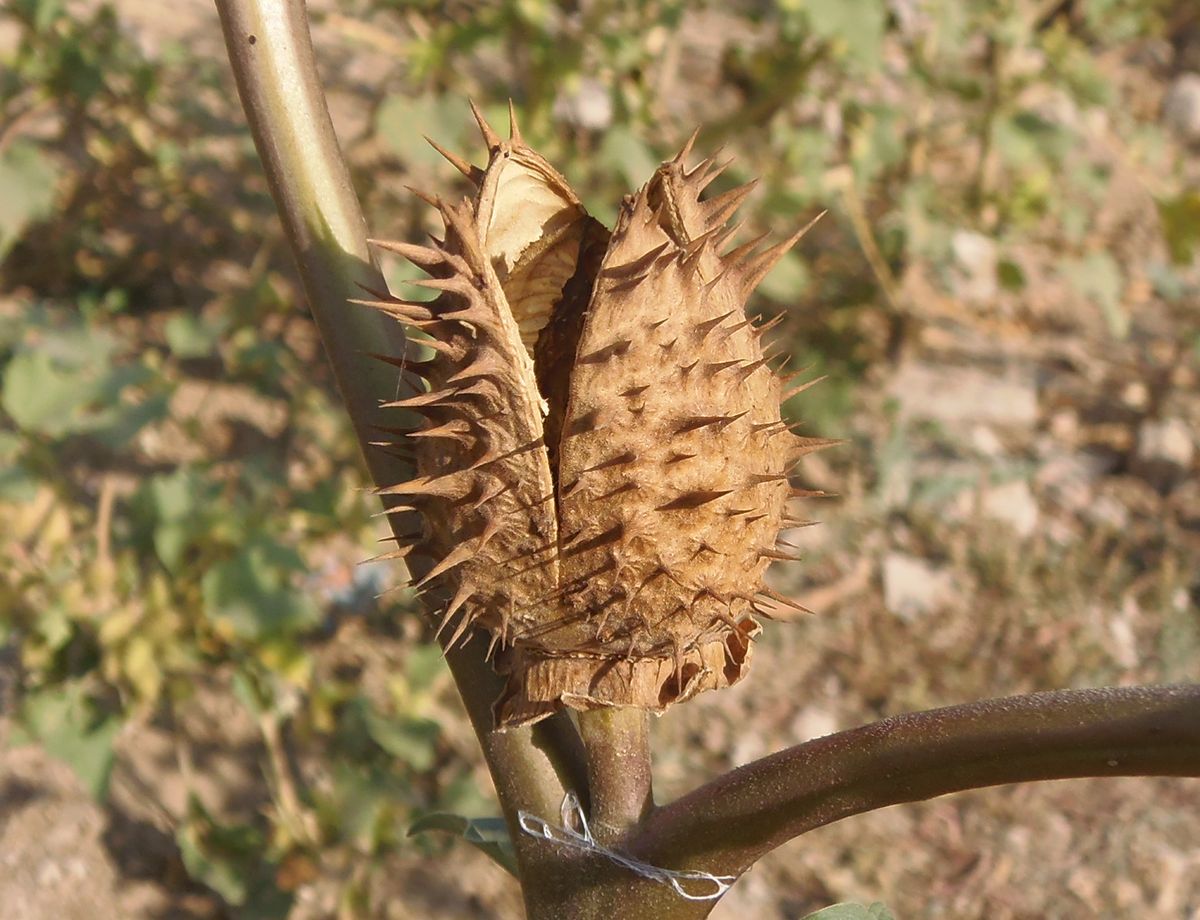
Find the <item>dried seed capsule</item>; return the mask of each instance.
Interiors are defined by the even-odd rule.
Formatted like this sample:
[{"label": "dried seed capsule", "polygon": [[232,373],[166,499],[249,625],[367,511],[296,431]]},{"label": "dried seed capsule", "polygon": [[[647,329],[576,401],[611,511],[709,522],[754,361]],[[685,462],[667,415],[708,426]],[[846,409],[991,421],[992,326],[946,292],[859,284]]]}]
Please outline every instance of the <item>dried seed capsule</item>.
[{"label": "dried seed capsule", "polygon": [[418,476],[381,492],[402,496],[424,514],[424,531],[415,546],[436,560],[422,580],[452,643],[475,628],[490,631],[506,686],[495,712],[501,728],[535,721],[562,707],[633,706],[659,711],[702,690],[731,685],[745,674],[758,625],[753,615],[778,605],[761,581],[771,560],[785,557],[774,545],[792,492],[787,475],[797,457],[825,443],[795,437],[780,418],[781,383],[764,361],[760,330],[746,320],[744,301],[799,235],[760,252],[755,244],[722,254],[727,220],[748,191],[745,187],[705,202],[700,194],[724,166],[685,167],[691,142],[624,205],[612,235],[587,214],[563,178],[523,142],[514,122],[510,140],[501,140],[476,111],[490,156],[485,170],[447,155],[478,186],[474,199],[454,207],[432,198],[446,225],[445,241],[430,248],[384,243],[427,271],[438,300],[418,306],[383,297],[374,304],[437,339],[435,357],[421,366],[428,387],[394,405],[426,420],[409,435]]}]

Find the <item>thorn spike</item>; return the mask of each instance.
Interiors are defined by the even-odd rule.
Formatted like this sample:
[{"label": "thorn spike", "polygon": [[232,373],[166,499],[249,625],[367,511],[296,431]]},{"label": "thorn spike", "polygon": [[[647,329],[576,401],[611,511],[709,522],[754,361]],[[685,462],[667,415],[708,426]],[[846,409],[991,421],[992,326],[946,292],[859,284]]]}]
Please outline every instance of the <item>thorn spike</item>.
[{"label": "thorn spike", "polygon": [[823,210],[807,224],[801,228],[788,238],[772,246],[748,261],[745,271],[744,289],[748,292],[756,288],[766,275],[777,263],[827,212]]},{"label": "thorn spike", "polygon": [[706,220],[710,227],[718,227],[723,225],[742,204],[758,184],[759,180],[755,178],[744,184],[704,202]]},{"label": "thorn spike", "polygon": [[464,158],[439,144],[427,135],[422,135],[427,143],[461,173],[475,184],[478,185],[483,176],[483,172]]},{"label": "thorn spike", "polygon": [[680,150],[676,155],[673,162],[683,165],[692,151],[702,129],[698,126],[693,131]]},{"label": "thorn spike", "polygon": [[495,150],[501,145],[501,139],[487,121],[481,110],[473,100],[469,100],[469,106],[478,126],[484,141],[490,152]]},{"label": "thorn spike", "polygon": [[510,136],[510,142],[514,145],[523,145],[524,143],[519,126],[515,108],[513,101],[510,96],[508,103],[509,128]]},{"label": "thorn spike", "polygon": [[749,256],[770,234],[765,232],[723,255],[723,261],[728,265],[733,266]]},{"label": "thorn spike", "polygon": [[404,186],[408,191],[428,204],[441,212],[443,206],[440,197],[428,193],[413,186]]}]

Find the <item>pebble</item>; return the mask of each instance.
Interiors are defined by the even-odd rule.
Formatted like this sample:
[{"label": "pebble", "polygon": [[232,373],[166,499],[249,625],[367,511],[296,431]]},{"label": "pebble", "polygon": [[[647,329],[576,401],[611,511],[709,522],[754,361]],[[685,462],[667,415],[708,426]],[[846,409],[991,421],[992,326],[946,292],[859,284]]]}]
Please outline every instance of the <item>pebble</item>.
[{"label": "pebble", "polygon": [[1051,499],[1065,510],[1074,513],[1083,512],[1092,502],[1096,483],[1114,467],[1112,460],[1087,452],[1059,454],[1048,459],[1037,472],[1035,479],[1038,486]]},{"label": "pebble", "polygon": [[1175,79],[1165,96],[1163,106],[1163,121],[1186,142],[1200,142],[1200,73],[1191,72],[1182,74]]},{"label": "pebble", "polygon": [[882,576],[885,606],[894,615],[907,622],[911,622],[950,601],[953,596],[952,574],[948,569],[936,567],[924,559],[897,552],[886,554],[882,564]]},{"label": "pebble", "polygon": [[573,91],[561,90],[555,101],[553,111],[555,116],[561,120],[587,130],[602,131],[612,124],[614,111],[611,96],[604,84],[594,78],[584,77]]},{"label": "pebble", "polygon": [[889,385],[889,393],[899,402],[902,415],[936,420],[951,425],[971,425],[987,424],[1017,428],[1033,426],[1038,417],[1037,390],[1032,369],[1012,369],[1002,374],[966,367],[933,366],[909,361],[900,367]]},{"label": "pebble", "polygon": [[1146,419],[1138,429],[1134,465],[1134,471],[1156,487],[1163,488],[1172,486],[1183,478],[1189,470],[1195,455],[1195,444],[1190,427],[1179,418]]},{"label": "pebble", "polygon": [[982,498],[981,511],[983,516],[1011,527],[1016,534],[1023,538],[1029,537],[1036,531],[1039,520],[1039,510],[1036,500],[1028,483],[1024,480],[1015,480],[1004,484],[987,488]]},{"label": "pebble", "polygon": [[986,303],[994,299],[998,291],[997,272],[998,256],[994,240],[977,232],[959,229],[952,235],[951,249],[958,272],[958,276],[955,286],[955,293],[964,300],[975,303]]}]

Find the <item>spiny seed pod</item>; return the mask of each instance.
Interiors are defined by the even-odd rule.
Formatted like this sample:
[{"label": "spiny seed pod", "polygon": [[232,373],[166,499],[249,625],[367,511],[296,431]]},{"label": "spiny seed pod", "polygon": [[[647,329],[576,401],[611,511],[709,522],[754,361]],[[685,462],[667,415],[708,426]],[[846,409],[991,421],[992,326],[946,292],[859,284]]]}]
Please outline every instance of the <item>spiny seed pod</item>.
[{"label": "spiny seed pod", "polygon": [[702,201],[700,195],[725,166],[710,159],[688,169],[692,140],[624,204],[612,234],[588,215],[564,178],[523,142],[514,118],[505,141],[474,110],[490,155],[485,170],[441,151],[477,187],[473,198],[455,205],[429,197],[445,224],[445,239],[426,246],[381,242],[431,275],[417,283],[440,293],[431,304],[381,296],[370,303],[425,335],[432,359],[392,358],[415,392],[386,405],[421,417],[417,427],[389,429],[412,444],[416,478],[379,490],[421,514],[422,530],[394,554],[425,553],[433,563],[417,582],[451,646],[475,629],[489,632],[497,668],[508,680],[495,712],[499,728],[534,722],[562,707],[634,706],[658,711],[707,689],[732,685],[744,675],[759,626],[754,617],[793,604],[764,586],[763,574],[773,559],[790,558],[775,545],[793,494],[788,472],[799,458],[828,442],[797,437],[780,418],[781,381],[763,358],[763,328],[750,322],[743,308],[751,291],[803,232],[760,252],[756,241],[722,253],[734,231],[725,225],[752,186]]}]

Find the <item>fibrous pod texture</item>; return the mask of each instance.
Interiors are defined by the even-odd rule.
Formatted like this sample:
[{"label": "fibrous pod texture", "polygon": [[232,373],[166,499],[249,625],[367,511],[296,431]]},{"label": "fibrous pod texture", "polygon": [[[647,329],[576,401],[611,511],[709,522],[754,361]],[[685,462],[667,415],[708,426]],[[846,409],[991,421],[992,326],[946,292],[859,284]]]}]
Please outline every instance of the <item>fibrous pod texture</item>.
[{"label": "fibrous pod texture", "polygon": [[387,429],[414,456],[416,477],[381,489],[396,510],[418,511],[422,527],[392,555],[425,556],[415,581],[447,644],[486,630],[497,669],[508,681],[494,712],[500,728],[533,722],[563,707],[633,706],[660,711],[701,691],[734,684],[748,667],[758,614],[770,615],[788,602],[763,584],[771,560],[788,557],[777,545],[779,530],[789,525],[790,471],[800,457],[826,443],[796,436],[781,419],[782,382],[763,356],[763,328],[746,317],[746,298],[800,234],[768,248],[731,245],[727,221],[750,189],[745,186],[706,201],[701,194],[723,167],[710,159],[689,167],[691,142],[624,203],[612,232],[589,216],[563,177],[523,142],[514,120],[504,140],[476,112],[489,154],[485,169],[445,153],[475,186],[474,196],[455,205],[431,196],[446,232],[429,246],[380,242],[429,273],[420,283],[439,292],[433,302],[410,302],[387,295],[368,302],[417,331],[433,357],[391,356],[410,392],[387,405],[414,423]]}]

